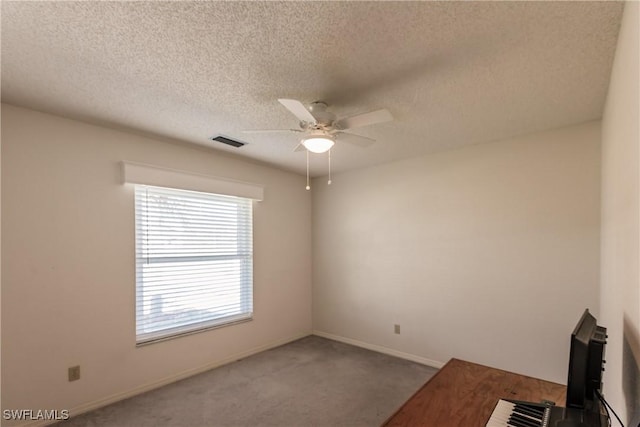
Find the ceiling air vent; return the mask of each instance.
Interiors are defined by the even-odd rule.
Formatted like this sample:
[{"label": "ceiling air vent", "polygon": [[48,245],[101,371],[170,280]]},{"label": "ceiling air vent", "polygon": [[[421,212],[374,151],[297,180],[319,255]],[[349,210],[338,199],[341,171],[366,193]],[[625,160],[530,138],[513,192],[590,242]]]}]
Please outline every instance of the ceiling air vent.
[{"label": "ceiling air vent", "polygon": [[237,141],[221,136],[211,137],[210,139],[224,144],[238,148],[242,147],[243,146],[247,144],[239,141]]}]

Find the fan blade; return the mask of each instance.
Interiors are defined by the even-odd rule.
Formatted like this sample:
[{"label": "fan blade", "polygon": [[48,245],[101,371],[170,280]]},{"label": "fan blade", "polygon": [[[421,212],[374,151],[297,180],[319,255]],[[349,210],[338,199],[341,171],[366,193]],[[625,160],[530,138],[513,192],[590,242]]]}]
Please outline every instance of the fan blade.
[{"label": "fan blade", "polygon": [[306,150],[306,149],[302,143],[300,143],[294,148],[294,152],[297,152]]},{"label": "fan blade", "polygon": [[266,129],[264,130],[244,130],[241,132],[246,133],[252,134],[267,133],[281,133],[298,132],[302,132],[302,130],[296,129]]},{"label": "fan blade", "polygon": [[362,147],[367,147],[371,145],[375,142],[375,139],[363,136],[345,132],[338,132],[340,142],[351,143],[349,144],[356,145]]},{"label": "fan blade", "polygon": [[378,110],[353,116],[340,119],[334,124],[337,129],[344,130],[376,124],[393,120],[393,117],[387,109]]},{"label": "fan blade", "polygon": [[292,113],[301,121],[313,124],[316,124],[316,119],[304,105],[299,101],[291,99],[278,99],[279,102]]}]

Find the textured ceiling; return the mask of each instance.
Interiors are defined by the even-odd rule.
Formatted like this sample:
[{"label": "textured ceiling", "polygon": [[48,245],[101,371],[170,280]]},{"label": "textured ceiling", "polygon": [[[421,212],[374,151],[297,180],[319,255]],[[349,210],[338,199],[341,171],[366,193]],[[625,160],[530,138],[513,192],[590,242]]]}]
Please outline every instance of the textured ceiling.
[{"label": "textured ceiling", "polygon": [[[243,134],[241,130],[291,128],[298,122],[276,99],[293,98],[308,103],[323,99],[339,117],[386,107],[397,120],[353,131],[378,140],[373,146],[362,148],[338,142],[332,153],[332,168],[337,172],[599,118],[602,114],[623,5],[617,2],[130,2],[2,2],[2,101],[64,116],[203,145],[274,164],[291,171],[304,172],[305,152],[292,152],[298,141],[296,134],[274,135]],[[219,134],[250,143],[238,150],[207,139]],[[311,155],[312,176],[326,174],[326,155]]]}]

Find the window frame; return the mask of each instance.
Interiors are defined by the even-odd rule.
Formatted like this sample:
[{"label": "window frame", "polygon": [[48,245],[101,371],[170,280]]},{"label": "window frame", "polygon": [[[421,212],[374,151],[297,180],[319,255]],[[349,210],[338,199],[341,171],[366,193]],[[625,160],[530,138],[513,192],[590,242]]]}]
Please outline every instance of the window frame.
[{"label": "window frame", "polygon": [[[253,252],[252,248],[253,232],[253,208],[251,199],[138,184],[135,188],[136,207],[135,212],[136,220],[136,345],[143,345],[166,340],[252,320],[253,316]],[[213,266],[202,268],[202,264],[230,261],[239,261],[238,270],[239,280],[223,287],[225,291],[234,291],[234,286],[239,288],[234,296],[240,300],[235,306],[237,312],[226,315],[212,316],[203,320],[182,321],[176,320],[174,326],[159,327],[163,320],[153,322],[154,314],[142,315],[142,312],[153,313],[153,297],[145,297],[145,292],[157,295],[163,295],[179,292],[169,304],[173,304],[186,294],[193,291],[188,287],[180,289],[177,285],[171,285],[171,289],[161,290],[164,286],[153,285],[153,264],[161,265],[168,271],[162,280],[179,280],[194,273],[221,274]],[[160,239],[167,240],[166,231],[160,228],[163,221],[175,214],[170,207],[150,215],[149,210],[160,209],[159,204],[150,202],[150,197],[191,204],[203,204],[209,201],[237,208],[235,220],[223,209],[222,214],[228,218],[224,224],[232,229],[236,227],[235,253],[218,253],[181,255],[179,250],[165,254],[163,249],[149,249],[148,240]],[[199,297],[207,298],[207,293],[220,286],[210,282],[207,287],[200,289]],[[180,213],[186,221],[198,220],[200,212],[192,213],[184,218],[185,212]],[[151,231],[149,225],[150,221],[159,221],[156,226],[156,231]],[[220,305],[210,305],[207,310],[221,309]],[[147,331],[141,331],[145,324],[152,327]],[[149,280],[145,280],[145,270],[151,270],[148,274]],[[186,228],[179,238],[190,232]],[[222,208],[218,207],[215,214],[220,214]],[[210,250],[213,245],[206,243]]]},{"label": "window frame", "polygon": [[[140,333],[138,329],[138,293],[139,270],[138,253],[139,249],[138,234],[136,229],[134,242],[136,270],[134,300],[135,334],[137,347],[157,342],[172,339],[253,320],[254,289],[253,258],[253,220],[255,201],[263,201],[264,187],[255,184],[164,168],[138,163],[121,161],[123,183],[138,186],[155,187],[186,194],[190,192],[226,198],[230,197],[234,200],[243,200],[248,210],[248,218],[249,237],[246,243],[250,246],[249,265],[248,269],[241,260],[240,270],[248,272],[248,292],[243,292],[244,288],[239,284],[238,294],[250,299],[239,304],[250,309],[237,313],[199,321],[193,321],[186,325],[170,326],[157,331],[145,332]],[[134,206],[134,221],[137,225],[137,206]],[[246,248],[239,248],[239,252],[246,252]],[[134,195],[134,205],[137,197]]]}]

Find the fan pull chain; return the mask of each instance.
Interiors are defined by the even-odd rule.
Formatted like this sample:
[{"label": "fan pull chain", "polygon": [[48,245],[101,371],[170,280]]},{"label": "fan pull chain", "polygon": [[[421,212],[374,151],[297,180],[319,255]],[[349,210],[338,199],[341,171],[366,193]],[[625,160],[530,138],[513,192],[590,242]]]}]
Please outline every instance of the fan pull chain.
[{"label": "fan pull chain", "polygon": [[310,151],[306,150],[306,177],[307,181],[306,190],[310,190],[309,179],[309,152]]},{"label": "fan pull chain", "polygon": [[328,164],[329,174],[328,181],[328,185],[331,185],[332,182],[331,177],[331,150],[332,149],[328,150]]}]

